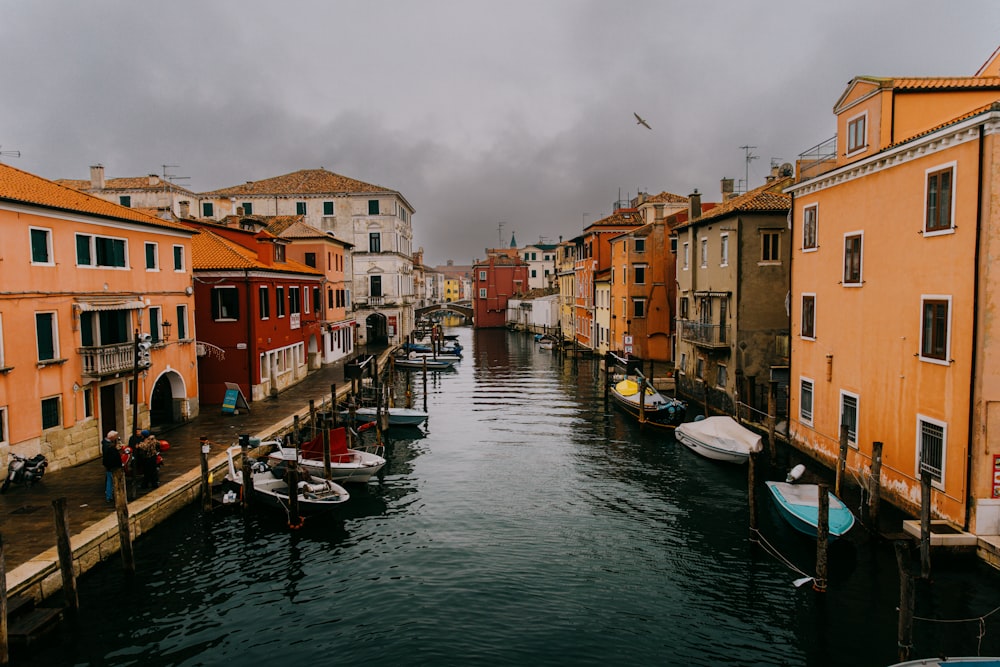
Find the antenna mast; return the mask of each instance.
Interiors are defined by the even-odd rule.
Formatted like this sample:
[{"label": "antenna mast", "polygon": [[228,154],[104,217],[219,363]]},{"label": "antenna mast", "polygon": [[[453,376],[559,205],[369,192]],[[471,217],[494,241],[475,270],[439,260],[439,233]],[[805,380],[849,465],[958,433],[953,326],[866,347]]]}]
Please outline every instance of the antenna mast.
[{"label": "antenna mast", "polygon": [[0,150],[0,158],[5,157],[13,157],[18,158],[22,155],[19,150],[10,150],[6,151]]},{"label": "antenna mast", "polygon": [[752,154],[753,149],[757,148],[756,146],[744,145],[744,146],[739,147],[745,151],[745,192],[749,191],[749,167],[751,161],[759,158],[759,156]]},{"label": "antenna mast", "polygon": [[506,223],[503,220],[498,223],[498,244],[497,248],[499,249],[503,247],[502,232],[503,227]]}]

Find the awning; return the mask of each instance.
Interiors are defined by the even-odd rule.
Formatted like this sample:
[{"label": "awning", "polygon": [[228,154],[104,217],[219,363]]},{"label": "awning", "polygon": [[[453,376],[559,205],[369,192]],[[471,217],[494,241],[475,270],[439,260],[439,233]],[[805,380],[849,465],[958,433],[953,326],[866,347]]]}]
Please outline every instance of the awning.
[{"label": "awning", "polygon": [[78,302],[74,304],[75,308],[81,311],[96,311],[119,310],[140,310],[145,308],[144,301],[121,299],[102,299],[85,302]]}]

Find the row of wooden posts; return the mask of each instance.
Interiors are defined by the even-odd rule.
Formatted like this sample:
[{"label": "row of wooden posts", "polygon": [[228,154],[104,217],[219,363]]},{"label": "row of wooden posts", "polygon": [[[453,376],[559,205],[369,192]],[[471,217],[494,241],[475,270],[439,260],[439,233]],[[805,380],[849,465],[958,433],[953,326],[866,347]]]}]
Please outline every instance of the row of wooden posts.
[{"label": "row of wooden posts", "polygon": [[[914,579],[930,580],[931,566],[931,474],[924,469],[921,474],[921,497],[919,559],[919,574],[914,571],[909,540],[895,540],[895,550],[900,579],[900,611],[897,638],[900,661],[909,659],[912,646],[913,621],[915,600]],[[813,589],[818,592],[826,592],[828,576],[829,514],[829,487],[822,483],[817,485],[819,495],[816,562],[816,575],[813,579]],[[871,474],[867,487],[868,495],[866,506],[867,523],[877,534],[881,499],[881,475],[883,443],[876,440],[873,444]],[[754,453],[749,457],[748,476],[748,497],[751,533],[758,531],[756,487],[758,455]],[[849,449],[847,424],[843,424],[840,430],[838,461],[835,470],[834,495],[839,498],[846,472],[846,462]],[[776,382],[771,381],[768,394],[768,449],[771,465],[776,464],[775,410]],[[639,369],[633,367],[631,373],[636,377],[639,393],[639,423],[645,423],[645,390],[651,383]],[[607,402],[614,364],[606,363],[604,389]],[[615,356],[618,362],[628,362]],[[704,409],[708,415],[707,401]]]}]

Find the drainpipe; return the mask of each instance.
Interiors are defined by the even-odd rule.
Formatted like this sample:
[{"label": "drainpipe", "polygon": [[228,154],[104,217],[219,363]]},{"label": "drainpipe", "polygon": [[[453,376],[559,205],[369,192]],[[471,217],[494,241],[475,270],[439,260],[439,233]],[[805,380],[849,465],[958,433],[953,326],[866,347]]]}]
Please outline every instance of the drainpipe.
[{"label": "drainpipe", "polygon": [[970,401],[968,423],[969,442],[967,446],[966,477],[966,496],[965,517],[963,529],[968,530],[970,523],[971,508],[974,500],[972,473],[973,467],[973,454],[972,439],[975,416],[975,389],[976,369],[978,361],[978,337],[980,270],[982,222],[983,170],[985,148],[983,139],[984,125],[980,124],[978,128],[977,202],[976,215],[974,265],[974,285],[972,342],[971,340],[972,358],[970,372]]},{"label": "drainpipe", "polygon": [[246,289],[247,301],[246,313],[247,353],[248,375],[248,388],[252,401],[253,391],[253,365],[251,357],[256,347],[252,339],[252,328],[251,324],[252,310],[252,293],[249,278],[248,269],[244,269],[244,280]]}]

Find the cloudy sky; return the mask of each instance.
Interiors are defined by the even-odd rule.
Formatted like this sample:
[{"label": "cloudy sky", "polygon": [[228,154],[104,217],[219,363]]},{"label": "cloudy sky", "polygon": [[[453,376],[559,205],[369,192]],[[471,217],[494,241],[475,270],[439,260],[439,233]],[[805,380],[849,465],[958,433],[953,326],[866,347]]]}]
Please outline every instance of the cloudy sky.
[{"label": "cloudy sky", "polygon": [[[0,13],[0,152],[19,151],[0,160],[47,178],[88,178],[90,164],[103,163],[110,178],[168,172],[189,179],[177,182],[199,193],[316,166],[399,191],[414,207],[415,246],[425,247],[427,263],[467,263],[515,233],[518,244],[571,237],[639,191],[688,194],[695,188],[717,201],[720,177],[747,179],[751,188],[763,183],[772,161],[785,162],[836,133],[831,108],[852,76],[972,75],[1000,43],[1000,1],[856,0],[817,1],[625,0],[283,0],[176,0],[154,3],[131,0],[1,0]],[[634,123],[634,111],[650,122],[652,131]],[[747,163],[742,145],[758,157]]]}]

